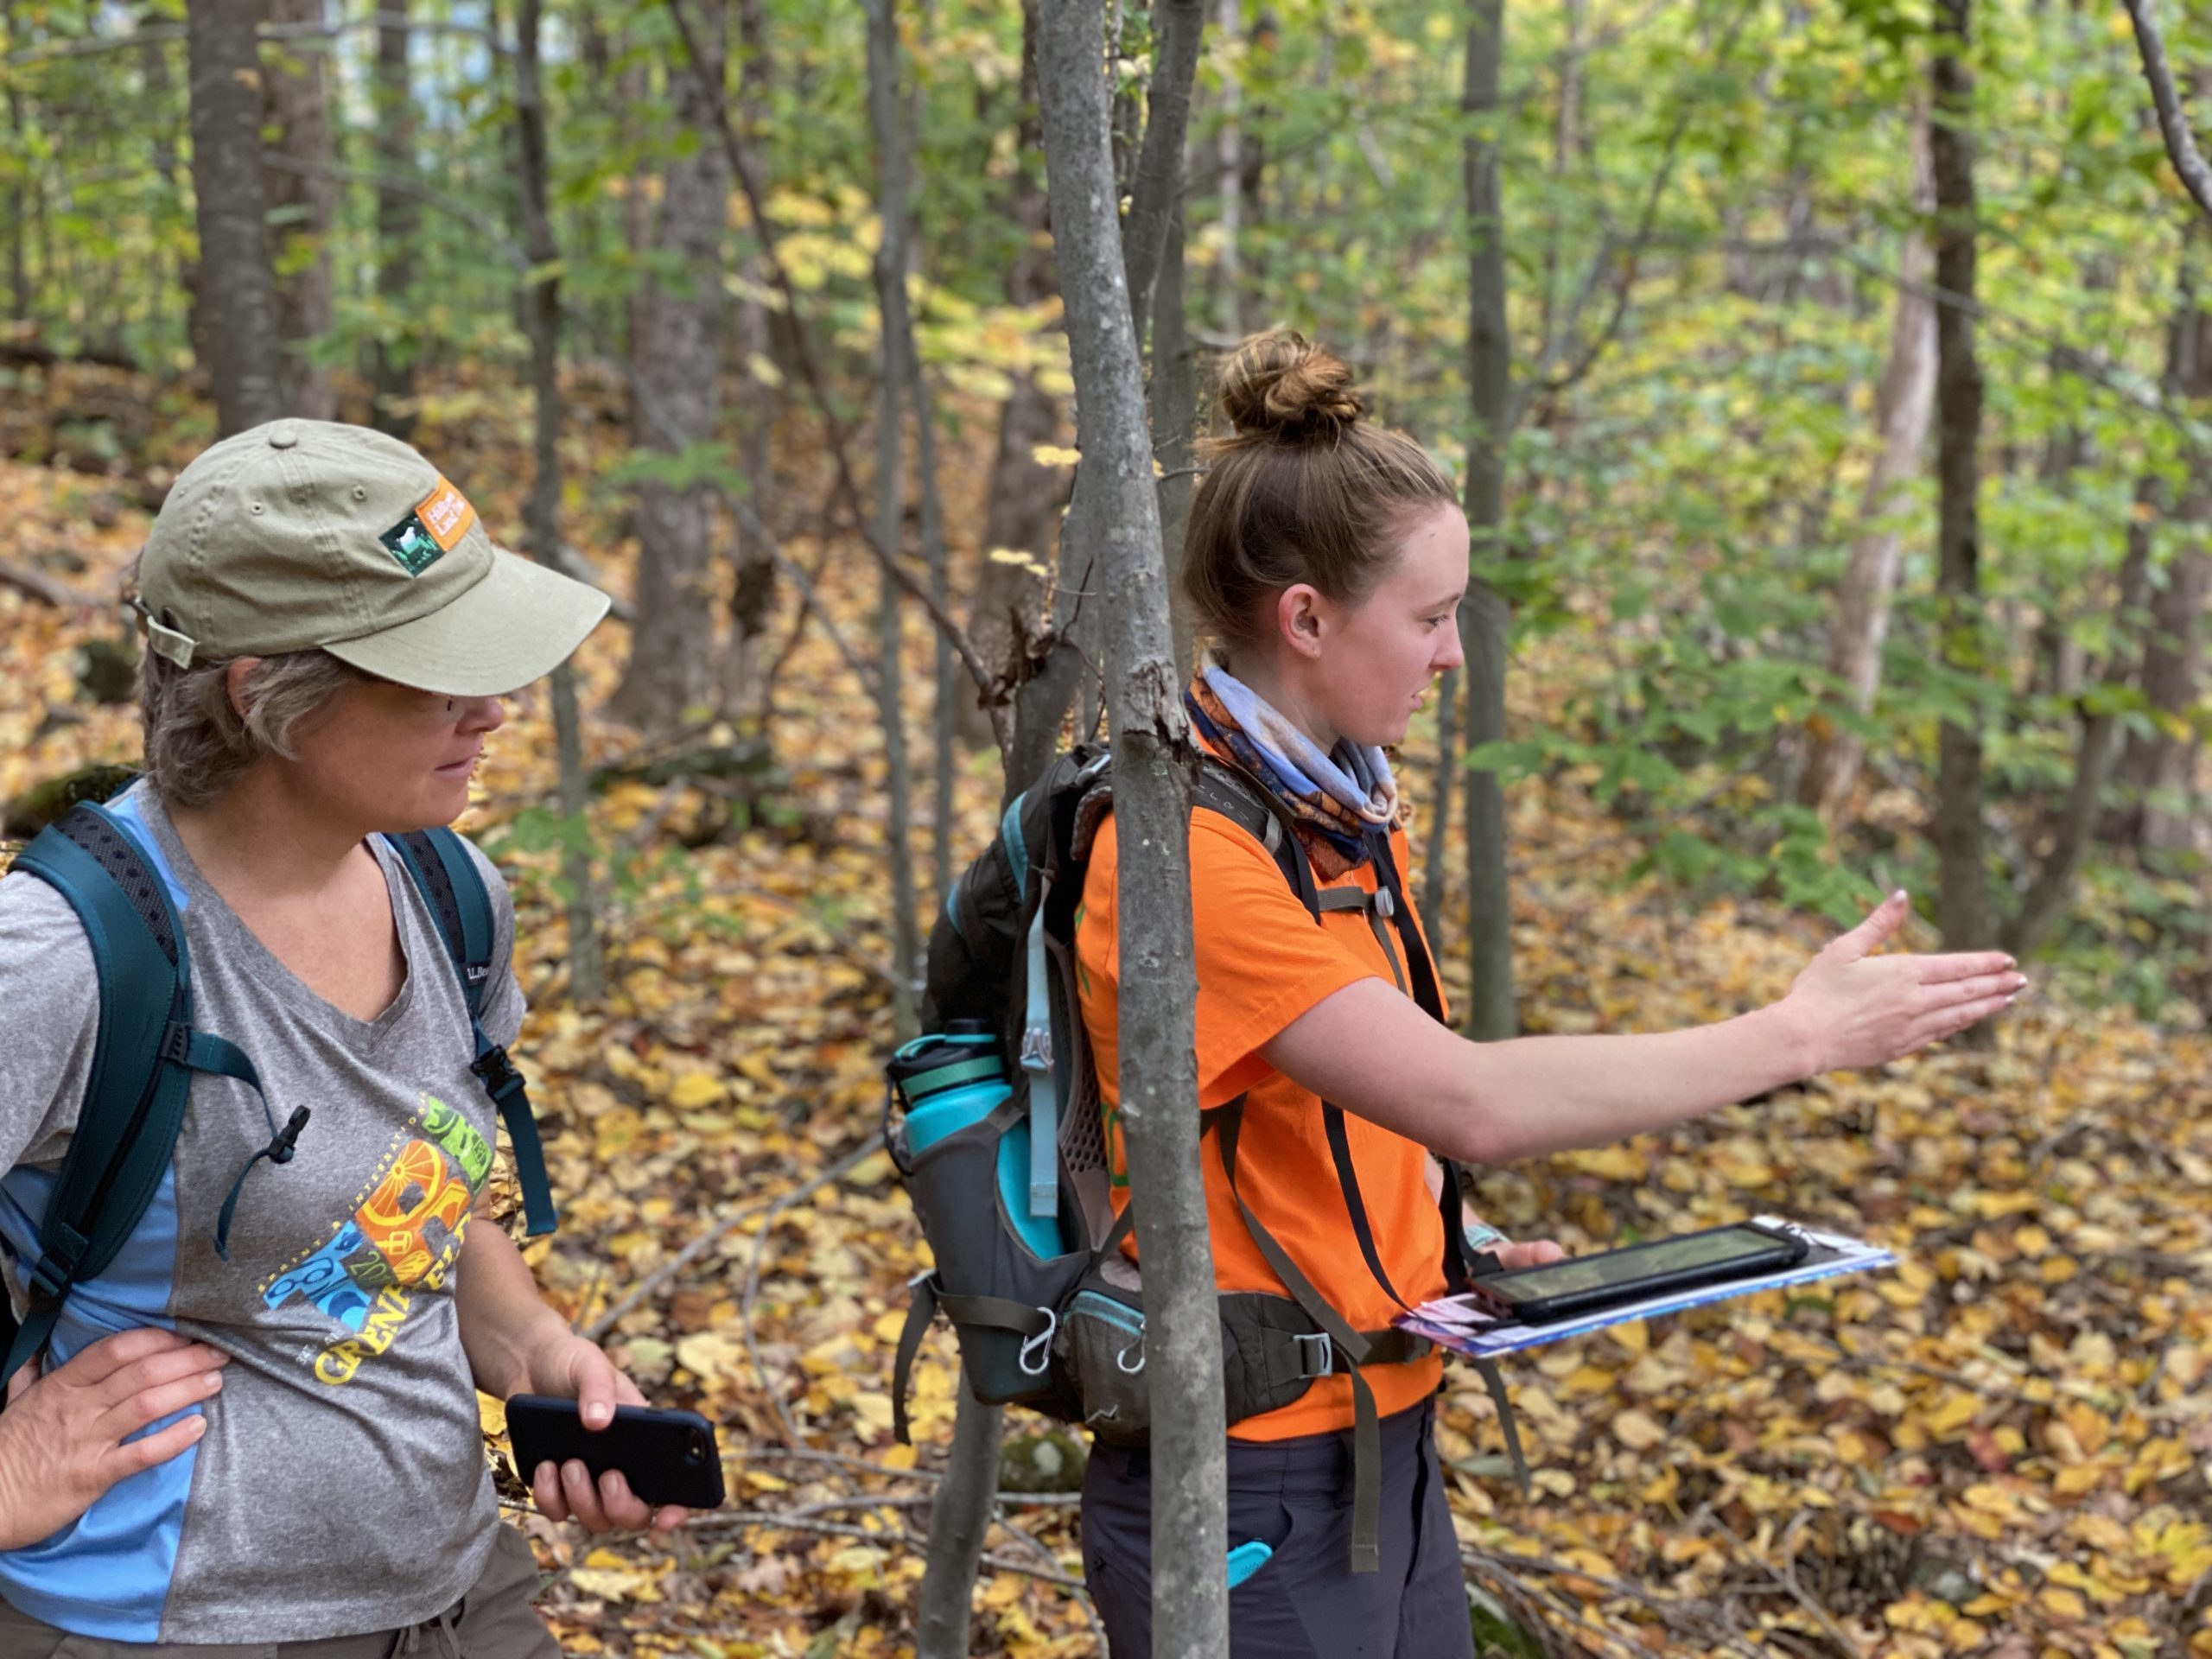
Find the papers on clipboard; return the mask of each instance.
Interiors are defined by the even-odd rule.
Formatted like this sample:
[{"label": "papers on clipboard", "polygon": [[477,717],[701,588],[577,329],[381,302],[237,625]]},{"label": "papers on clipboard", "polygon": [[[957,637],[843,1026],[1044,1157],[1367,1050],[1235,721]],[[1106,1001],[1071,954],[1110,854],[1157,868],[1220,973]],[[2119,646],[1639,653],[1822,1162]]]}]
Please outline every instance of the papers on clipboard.
[{"label": "papers on clipboard", "polygon": [[1739,1280],[1677,1291],[1545,1325],[1530,1325],[1499,1318],[1467,1296],[1435,1299],[1394,1321],[1395,1326],[1429,1338],[1441,1346],[1477,1358],[1487,1358],[1547,1344],[1617,1325],[1730,1300],[1764,1289],[1789,1287],[1840,1274],[1897,1265],[1892,1251],[1868,1243],[1802,1226],[1772,1216],[1760,1216],[1760,1224],[1795,1233],[1811,1243],[1811,1253],[1791,1267]]}]

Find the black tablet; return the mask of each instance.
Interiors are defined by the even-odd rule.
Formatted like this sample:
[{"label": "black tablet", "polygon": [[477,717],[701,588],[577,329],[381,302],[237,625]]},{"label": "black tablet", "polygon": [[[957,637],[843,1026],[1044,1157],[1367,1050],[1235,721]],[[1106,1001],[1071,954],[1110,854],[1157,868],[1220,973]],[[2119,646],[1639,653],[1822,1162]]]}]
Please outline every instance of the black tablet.
[{"label": "black tablet", "polygon": [[1468,1294],[1491,1312],[1524,1324],[1547,1324],[1675,1291],[1745,1278],[1792,1266],[1808,1255],[1810,1243],[1798,1235],[1748,1222],[1644,1243],[1624,1249],[1472,1279]]}]

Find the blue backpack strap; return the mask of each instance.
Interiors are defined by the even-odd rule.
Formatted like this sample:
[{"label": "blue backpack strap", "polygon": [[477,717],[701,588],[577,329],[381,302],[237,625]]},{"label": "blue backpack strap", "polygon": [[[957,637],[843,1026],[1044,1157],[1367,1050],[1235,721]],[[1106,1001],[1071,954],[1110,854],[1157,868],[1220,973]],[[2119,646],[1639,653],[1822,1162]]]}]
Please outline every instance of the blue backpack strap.
[{"label": "blue backpack strap", "polygon": [[0,1364],[0,1383],[45,1348],[69,1287],[102,1274],[139,1224],[161,1184],[172,1155],[195,1069],[237,1077],[259,1090],[251,1064],[232,1044],[192,1028],[188,956],[182,928],[165,880],[114,812],[82,803],[45,830],[18,855],[13,867],[46,880],[69,903],[82,925],[94,959],[99,993],[96,1040],[86,1097],[43,1217],[37,1261],[24,1272],[30,1305]]},{"label": "blue backpack strap", "polygon": [[527,1235],[536,1236],[554,1232],[558,1225],[539,1133],[524,1078],[503,1047],[490,1041],[481,1024],[497,937],[493,902],[467,848],[456,831],[439,827],[385,837],[428,905],[462,988],[477,1053],[471,1067],[486,1089],[509,1132],[524,1200]]}]

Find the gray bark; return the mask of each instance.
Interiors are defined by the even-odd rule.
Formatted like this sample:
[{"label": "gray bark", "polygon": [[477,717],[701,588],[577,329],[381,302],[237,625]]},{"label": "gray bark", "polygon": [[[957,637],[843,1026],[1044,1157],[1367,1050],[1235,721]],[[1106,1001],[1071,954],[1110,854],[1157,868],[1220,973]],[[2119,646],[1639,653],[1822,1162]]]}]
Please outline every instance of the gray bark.
[{"label": "gray bark", "polygon": [[1196,993],[1188,876],[1190,741],[1174,662],[1143,386],[1114,191],[1099,0],[1044,0],[1038,54],[1056,239],[1079,406],[1079,442],[1104,506],[1098,576],[1107,613],[1106,644],[1121,860],[1116,901],[1122,930],[1120,1090],[1138,1237],[1144,1252],[1152,1400],[1154,1653],[1162,1659],[1210,1659],[1227,1650],[1227,1585],[1219,1558],[1226,1528],[1226,1441],[1216,1290],[1200,1165],[1192,1022]]},{"label": "gray bark", "polygon": [[[1224,77],[1222,93],[1222,125],[1217,137],[1216,174],[1221,237],[1216,268],[1219,297],[1219,327],[1233,340],[1244,334],[1242,294],[1241,242],[1243,212],[1242,151],[1242,86],[1236,71]],[[1242,39],[1242,0],[1218,0],[1218,27],[1224,40],[1234,42]]]},{"label": "gray bark", "polygon": [[[542,563],[558,563],[562,473],[558,443],[564,408],[557,375],[562,315],[557,276],[550,269],[560,255],[549,213],[549,147],[539,68],[542,0],[521,0],[514,56],[524,241],[531,269],[536,274],[521,296],[521,313],[531,344],[531,375],[536,407],[534,474],[525,512],[533,553]],[[604,995],[605,984],[596,887],[588,842],[587,797],[575,671],[565,659],[550,675],[551,703],[555,719],[559,793],[566,823],[563,859],[569,932],[569,997],[573,1003],[594,1003]]]},{"label": "gray bark", "polygon": [[[338,200],[323,68],[327,49],[321,40],[308,39],[271,45],[262,53],[265,122],[276,129],[276,146],[296,167],[264,169],[262,186],[270,214],[270,232],[280,270],[275,289],[276,333],[281,344],[284,401],[289,412],[306,418],[327,421],[334,416],[335,399],[327,370],[310,359],[309,348],[329,332],[334,321],[330,240]],[[323,0],[270,0],[270,18],[276,25],[321,26]]]},{"label": "gray bark", "polygon": [[963,1385],[959,1390],[953,1441],[930,1510],[928,1552],[916,1607],[916,1659],[968,1659],[973,1626],[972,1592],[977,1567],[989,1526],[995,1493],[1003,1421],[1002,1408],[979,1403]]},{"label": "gray bark", "polygon": [[[940,631],[933,631],[932,755],[933,759],[931,842],[934,900],[941,906],[956,879],[956,775],[958,743],[957,709],[963,679],[950,641]],[[909,330],[909,375],[915,410],[922,553],[932,593],[942,610],[950,613],[951,601],[949,554],[944,538],[934,400]]]},{"label": "gray bark", "polygon": [[[1932,259],[1925,231],[1916,222],[1901,248],[1892,332],[1885,370],[1877,395],[1876,420],[1882,443],[1862,497],[1859,528],[1838,597],[1838,612],[1827,666],[1849,687],[1850,705],[1860,716],[1870,713],[1875,702],[1904,541],[1899,516],[1921,463],[1934,400],[1937,328],[1934,297],[1927,284]],[[1829,725],[1815,732],[1800,798],[1833,823],[1854,786],[1865,749],[1856,733]],[[1912,204],[1916,216],[1933,211],[1933,181],[1926,124],[1915,122]]]},{"label": "gray bark", "polygon": [[[690,156],[671,156],[664,167],[658,245],[669,266],[645,283],[633,357],[639,370],[634,391],[641,418],[632,435],[639,447],[679,456],[715,437],[721,410],[721,253],[732,175],[727,153],[715,137],[724,73],[725,13],[722,0],[707,0],[690,11],[700,64],[671,68],[669,94],[677,125],[700,140]],[[628,664],[608,708],[641,730],[664,732],[682,725],[690,713],[711,702],[715,690],[714,618],[709,601],[715,493],[711,485],[648,479],[638,489],[637,617]]]},{"label": "gray bark", "polygon": [[[385,188],[378,190],[376,219],[376,293],[386,321],[372,348],[372,425],[404,440],[413,434],[416,332],[405,320],[411,316],[416,242],[420,226],[420,205],[414,193],[403,188]],[[408,0],[382,0],[377,31],[375,153],[379,174],[397,181],[412,180],[416,175],[414,100],[408,69],[411,35]]]},{"label": "gray bark", "polygon": [[[2122,728],[2115,714],[2105,708],[2084,707],[2075,772],[2067,797],[2055,824],[2051,847],[2044,858],[2005,938],[2005,949],[2022,957],[2038,947],[2062,912],[2080,865],[2094,835],[2107,786],[2121,749]],[[2138,630],[2133,620],[2148,598],[2152,519],[2132,517],[2115,603],[2119,640],[2131,640]],[[2137,493],[2139,505],[2153,505],[2158,487],[2147,480]],[[2126,677],[2118,649],[2106,672],[2115,679]]]},{"label": "gray bark", "polygon": [[[972,1593],[997,1482],[1002,1412],[982,1404],[963,1389],[958,1393],[954,1440],[945,1475],[935,1500],[918,1612],[918,1659],[953,1659],[966,1653]],[[1063,499],[1058,473],[1035,461],[1033,448],[1058,437],[1058,404],[1020,372],[1002,412],[988,493],[983,546],[1021,549],[1040,562],[1047,551]],[[1028,649],[1043,625],[1042,586],[1017,566],[985,563],[969,625],[974,650],[996,670],[998,688],[1014,688],[1027,671]],[[1016,172],[1007,210],[1024,234],[1024,247],[1007,274],[1007,297],[1016,305],[1031,305],[1053,291],[1052,262],[1035,244],[1048,220],[1048,205],[1039,179],[1025,166]],[[1024,157],[1041,154],[1043,142],[1036,91],[1037,0],[1025,0],[1022,78],[1017,149]],[[1004,800],[1010,800],[1033,782],[1051,753],[1048,748],[1021,760],[1025,746],[1016,743],[1003,756]],[[979,741],[990,724],[978,700],[969,741]]]},{"label": "gray bark", "polygon": [[[1091,468],[1079,466],[1061,533],[1054,632],[1042,665],[1019,687],[1010,774],[1041,769],[1059,744],[1062,725],[1077,689],[1086,683],[1103,695],[1092,668],[1097,655],[1098,607],[1082,606],[1096,575],[1101,540],[1107,529],[1101,482]],[[1133,296],[1155,281],[1161,245],[1180,180],[1180,168],[1170,163],[1182,154],[1203,15],[1178,1],[1161,19],[1164,32],[1148,92],[1147,127],[1129,216],[1142,233],[1122,243],[1124,287]]]},{"label": "gray bark", "polygon": [[[17,174],[9,188],[6,221],[11,315],[18,320],[29,320],[33,311],[28,256],[29,229],[29,195],[24,170]],[[23,154],[24,107],[22,89],[11,80],[6,88],[7,107],[15,153]],[[0,12],[10,22],[11,33],[16,6],[11,0]]]},{"label": "gray bark", "polygon": [[[1942,660],[1956,671],[1973,675],[1984,670],[1979,571],[1977,460],[1984,387],[1974,343],[1976,232],[1972,122],[1973,74],[1966,56],[1971,39],[1971,0],[1940,0],[1933,80],[1931,152],[1937,213],[1935,237],[1936,285],[1961,301],[1939,309],[1937,391],[1939,440],[1938,619]],[[1982,741],[1977,720],[1970,726],[1946,721],[1940,732],[1936,834],[1940,874],[1938,925],[1947,950],[1985,949],[1995,938],[1984,852]]]},{"label": "gray bark", "polygon": [[[881,334],[876,449],[877,539],[887,559],[898,558],[903,540],[902,429],[911,347],[907,295],[909,148],[899,112],[896,0],[868,0],[868,104],[879,165],[879,216],[882,229],[874,265]],[[921,957],[912,837],[911,776],[905,722],[901,636],[901,587],[887,568],[881,574],[878,608],[878,709],[885,735],[888,816],[887,854],[893,886],[893,1006],[896,1033],[902,1043],[918,1033],[918,976]]]},{"label": "gray bark", "polygon": [[[2115,829],[2145,853],[2171,849],[2185,842],[2190,814],[2171,810],[2173,794],[2190,795],[2196,743],[2175,731],[2196,700],[2202,667],[2201,612],[2207,586],[2206,556],[2193,536],[2176,550],[2157,591],[2150,597],[2140,672],[2141,690],[2161,729],[2129,735],[2116,769],[2127,805]],[[2177,305],[2169,332],[2167,373],[2161,391],[2179,405],[2212,395],[2212,321],[2198,287],[2201,232],[2196,232],[2184,250]],[[2212,492],[2192,481],[2179,504],[2178,518],[2199,525],[2212,517]],[[2157,505],[2166,505],[2161,485]]]},{"label": "gray bark", "polygon": [[1205,20],[1204,0],[1158,0],[1153,8],[1154,68],[1148,89],[1145,132],[1123,232],[1128,283],[1133,313],[1141,321],[1148,317],[1172,221],[1179,221],[1181,182],[1192,93]]},{"label": "gray bark", "polygon": [[[1051,556],[1065,490],[1060,470],[1038,463],[1033,452],[1059,436],[1059,407],[1027,371],[1017,371],[1002,409],[986,499],[982,547],[1021,551],[1040,566]],[[979,575],[967,626],[975,651],[995,675],[998,696],[1010,696],[1028,671],[1028,652],[1044,627],[1044,585],[1020,565],[986,560]],[[1012,305],[1028,308],[1054,293],[1050,253],[1037,245],[1047,226],[1047,206],[1040,181],[1030,165],[1015,168],[1004,211],[1022,236],[1022,247],[1007,273],[1006,296]],[[1035,85],[1035,0],[1025,0],[1020,114],[1015,135],[1017,156],[1027,159],[1042,153]],[[981,743],[990,733],[989,719],[979,702],[963,709],[963,734],[969,743]]]},{"label": "gray bark", "polygon": [[1454,785],[1458,782],[1459,671],[1456,669],[1447,670],[1437,681],[1435,706],[1438,733],[1438,763],[1429,820],[1419,828],[1422,868],[1421,907],[1424,918],[1440,918],[1443,915]]},{"label": "gray bark", "polygon": [[2208,218],[2212,218],[2212,169],[2199,151],[2183,110],[2150,0],[2123,0],[2133,27],[2145,79],[2151,89],[2162,137],[2171,161],[2188,192]]},{"label": "gray bark", "polygon": [[[1493,131],[1470,131],[1465,148],[1465,181],[1470,219],[1470,429],[1465,489],[1471,560],[1493,561],[1505,556],[1504,464],[1514,412],[1497,143]],[[1495,771],[1468,768],[1464,776],[1469,902],[1468,944],[1471,983],[1465,1019],[1466,1033],[1481,1041],[1510,1037],[1517,1032],[1503,791]],[[1465,655],[1465,740],[1471,750],[1504,736],[1504,685],[1510,626],[1510,606],[1495,589],[1479,580],[1471,582],[1458,618]],[[1503,46],[1503,0],[1469,0],[1463,112],[1478,121],[1496,119]]]},{"label": "gray bark", "polygon": [[[741,263],[739,272],[744,291],[736,306],[734,339],[746,391],[740,438],[740,459],[751,505],[765,524],[771,509],[772,481],[769,441],[778,396],[771,380],[772,335],[765,296],[767,276],[756,252]],[[771,624],[776,589],[772,550],[741,524],[736,531],[729,635],[720,674],[725,712],[754,721],[766,715],[765,637]],[[771,73],[765,0],[737,0],[741,67],[737,105],[742,145],[757,159],[768,120],[767,90]]]},{"label": "gray bark", "polygon": [[[149,147],[156,172],[164,184],[166,198],[160,219],[165,237],[168,223],[181,216],[185,200],[175,121],[172,54],[166,40],[146,44],[140,51],[140,67],[145,89],[145,105],[151,120]],[[175,277],[185,301],[185,335],[196,363],[204,369],[204,331],[198,315],[198,280],[195,263],[190,251],[181,250],[175,255]],[[172,302],[166,283],[168,260],[158,253],[149,263],[149,287],[156,315]],[[141,12],[142,18],[156,15],[149,10]],[[10,88],[11,108],[16,93]]]},{"label": "gray bark", "polygon": [[263,10],[257,0],[199,0],[188,13],[193,170],[206,317],[219,434],[229,435],[283,414],[274,324],[274,305],[260,168],[260,98],[256,33]]},{"label": "gray bark", "polygon": [[1154,294],[1153,350],[1150,391],[1155,459],[1161,470],[1159,492],[1175,662],[1179,675],[1186,679],[1194,666],[1194,624],[1182,595],[1180,582],[1189,512],[1195,483],[1193,470],[1197,422],[1196,353],[1188,326],[1185,296],[1184,217],[1179,205],[1170,216],[1167,238]]}]

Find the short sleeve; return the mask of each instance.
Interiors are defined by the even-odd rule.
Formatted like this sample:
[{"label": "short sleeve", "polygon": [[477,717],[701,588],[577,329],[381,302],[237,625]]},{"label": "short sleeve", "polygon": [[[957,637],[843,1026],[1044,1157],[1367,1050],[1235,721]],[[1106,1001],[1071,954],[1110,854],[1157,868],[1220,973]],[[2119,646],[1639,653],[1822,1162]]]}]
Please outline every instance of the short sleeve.
[{"label": "short sleeve", "polygon": [[[1265,849],[1239,830],[1202,812],[1193,815],[1190,849],[1198,994],[1195,1038],[1201,1108],[1217,1107],[1253,1085],[1270,1071],[1259,1051],[1299,1017],[1340,988],[1383,974],[1327,931],[1306,911]],[[1121,931],[1111,898],[1101,899],[1099,885],[1114,878],[1119,849],[1109,823],[1091,864],[1078,949],[1087,1013],[1109,1021],[1118,1003]],[[1116,1047],[1107,1032],[1093,1031],[1093,1044],[1103,1066]],[[1092,975],[1109,979],[1113,995],[1101,1001]]]},{"label": "short sleeve", "polygon": [[51,1166],[64,1157],[90,1076],[99,1022],[97,969],[81,925],[67,900],[41,879],[20,872],[0,880],[0,1006],[9,1009],[7,1039],[0,1048],[0,1173],[18,1166]]},{"label": "short sleeve", "polygon": [[518,1038],[526,1010],[526,1001],[514,969],[516,915],[510,890],[500,871],[480,849],[464,838],[470,855],[475,862],[493,908],[495,933],[489,980],[490,988],[480,1021],[491,1042],[504,1047],[512,1046]]}]

